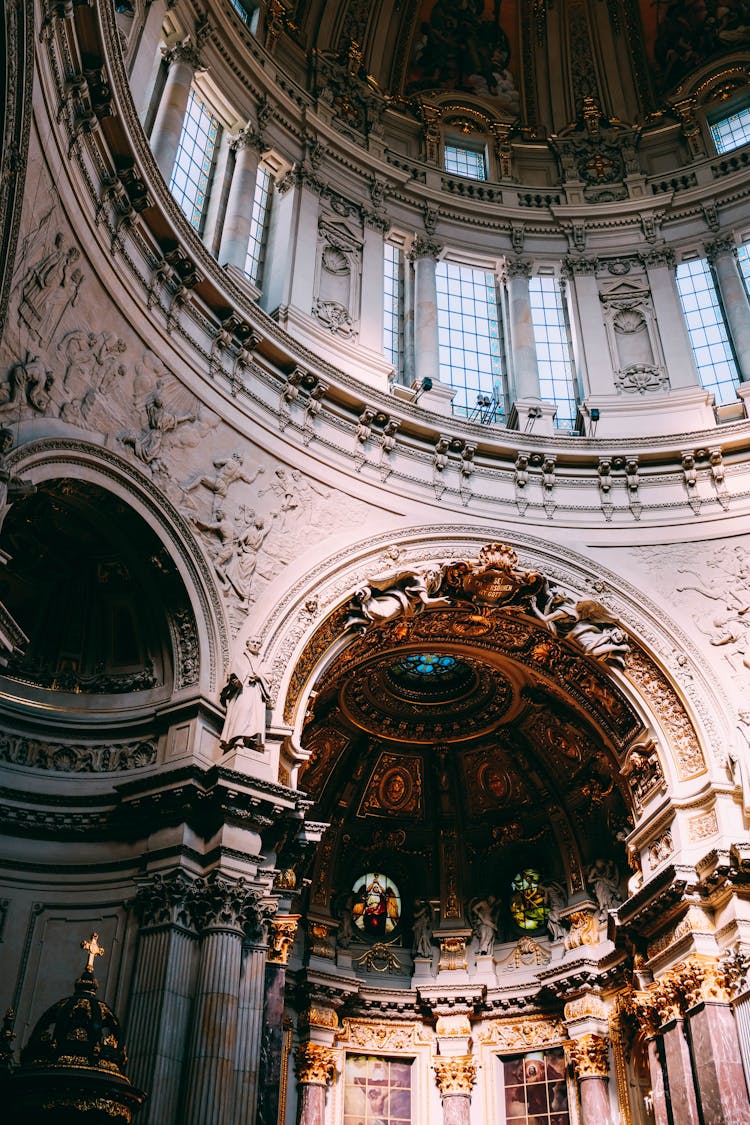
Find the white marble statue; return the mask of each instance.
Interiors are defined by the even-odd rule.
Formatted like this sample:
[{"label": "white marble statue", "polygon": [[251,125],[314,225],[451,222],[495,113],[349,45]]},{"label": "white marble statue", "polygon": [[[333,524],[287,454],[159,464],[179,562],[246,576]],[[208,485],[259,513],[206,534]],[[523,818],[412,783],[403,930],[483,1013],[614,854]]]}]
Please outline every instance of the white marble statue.
[{"label": "white marble statue", "polygon": [[402,570],[374,578],[354,594],[352,612],[346,622],[346,627],[359,626],[364,629],[370,624],[387,622],[401,616],[412,616],[425,606],[450,605],[448,597],[436,596],[442,580],[442,571],[438,568],[426,568],[421,570]]},{"label": "white marble statue", "polygon": [[265,668],[258,656],[260,642],[252,638],[247,641],[236,670],[232,670],[227,683],[221,693],[221,700],[226,706],[226,716],[219,743],[225,752],[240,744],[261,749],[265,741],[266,719],[266,708],[270,694]]}]

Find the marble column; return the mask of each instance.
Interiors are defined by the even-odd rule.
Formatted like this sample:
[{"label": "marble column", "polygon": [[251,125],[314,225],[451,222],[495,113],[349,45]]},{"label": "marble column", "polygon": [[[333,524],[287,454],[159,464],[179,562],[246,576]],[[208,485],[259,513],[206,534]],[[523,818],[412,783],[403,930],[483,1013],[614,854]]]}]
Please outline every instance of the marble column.
[{"label": "marble column", "polygon": [[707,257],[713,267],[734,348],[741,379],[750,382],[750,304],[745,286],[739,272],[734,243],[730,239],[720,238],[706,246]]},{"label": "marble column", "polygon": [[576,1077],[578,1081],[581,1106],[582,1125],[611,1125],[610,1104],[608,1089],[609,1067],[609,1046],[606,1038],[595,1034],[587,1034],[573,1040],[570,1049],[570,1055]]},{"label": "marble column", "polygon": [[415,241],[412,251],[414,267],[414,372],[415,380],[419,385],[426,377],[439,382],[439,348],[437,306],[436,260],[441,248],[430,240],[418,237]]},{"label": "marble column", "polygon": [[643,255],[642,259],[646,267],[655,319],[657,324],[671,389],[699,387],[700,383],[695,363],[676,284],[673,253],[666,248],[651,251]]},{"label": "marble column", "polygon": [[194,75],[201,67],[198,52],[188,39],[163,53],[169,68],[164,88],[151,132],[150,140],[153,156],[164,178],[169,182],[174,165]]},{"label": "marble column", "polygon": [[[326,1090],[333,1080],[335,1065],[335,1053],[333,1049],[316,1043],[307,1042],[300,1045],[295,1052],[295,1067],[298,1085],[298,1110],[297,1121],[298,1125],[324,1125],[325,1115]],[[259,1118],[258,1125],[265,1125]]]},{"label": "marble column", "polygon": [[224,219],[218,258],[221,265],[231,265],[244,272],[252,221],[254,198],[258,171],[260,142],[257,132],[249,126],[229,142],[235,154],[235,161]]},{"label": "marble column", "polygon": [[477,1077],[477,1067],[473,1056],[469,1055],[435,1056],[433,1063],[436,1081],[442,1099],[443,1125],[470,1125],[471,1093]]},{"label": "marble column", "polygon": [[213,1125],[227,1125],[234,1120],[233,1108],[236,1041],[243,937],[248,926],[257,926],[256,906],[259,893],[242,880],[235,880],[217,874],[197,881],[192,894],[191,911],[201,934],[200,957],[192,1018],[192,1029],[187,1059],[186,1084],[182,1121],[184,1125],[203,1125],[210,1120]]},{"label": "marble column", "polygon": [[197,938],[187,922],[184,907],[190,880],[178,872],[166,876],[158,875],[141,881],[135,901],[141,924],[136,953],[127,1027],[131,1073],[135,1084],[150,1093],[140,1117],[144,1125],[160,1125],[177,1119],[182,1060],[188,1035],[196,962]]},{"label": "marble column", "polygon": [[161,40],[166,7],[165,0],[152,0],[151,4],[145,7],[137,49],[132,59],[129,77],[129,82],[135,105],[141,123],[145,124],[150,110],[156,82],[159,76],[161,61],[159,46]]},{"label": "marble column", "polygon": [[697,1101],[689,1047],[685,1035],[684,1022],[682,1018],[672,1018],[663,1026],[662,1031],[669,1097],[674,1121],[680,1125],[701,1125]]},{"label": "marble column", "polygon": [[269,944],[265,968],[260,1059],[258,1078],[257,1117],[258,1125],[276,1122],[278,1117],[282,1056],[286,966],[294,940],[299,919],[298,915],[278,915],[269,922]]},{"label": "marble column", "polygon": [[509,302],[511,347],[515,388],[515,397],[519,399],[540,399],[539,375],[534,331],[532,322],[529,287],[530,267],[528,262],[521,260],[509,260],[505,262],[504,279],[507,285]]},{"label": "marble column", "polygon": [[750,1108],[734,1015],[728,1003],[705,1000],[689,1010],[688,1015],[693,1065],[702,1115],[702,1125],[750,1125]]},{"label": "marble column", "polygon": [[667,1108],[664,1078],[664,1067],[662,1059],[662,1046],[656,1037],[650,1037],[647,1042],[648,1058],[651,1087],[652,1107],[655,1125],[670,1125]]}]

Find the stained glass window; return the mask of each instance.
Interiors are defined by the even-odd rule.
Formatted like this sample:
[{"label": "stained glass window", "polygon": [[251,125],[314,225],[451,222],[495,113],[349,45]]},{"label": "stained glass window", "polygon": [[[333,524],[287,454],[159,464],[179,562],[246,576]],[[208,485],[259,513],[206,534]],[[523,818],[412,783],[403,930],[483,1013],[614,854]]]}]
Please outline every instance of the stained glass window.
[{"label": "stained glass window", "polygon": [[381,872],[369,872],[358,878],[353,888],[354,902],[352,909],[352,922],[358,930],[375,939],[382,940],[388,938],[398,926],[401,916],[401,897],[398,889],[391,879]]},{"label": "stained glass window", "polygon": [[507,1125],[569,1125],[568,1099],[564,1053],[561,1047],[502,1060],[504,1084],[505,1118]]},{"label": "stained glass window", "polygon": [[535,930],[543,926],[546,920],[546,914],[544,902],[544,893],[540,887],[541,877],[538,871],[530,867],[519,872],[512,881],[511,886],[510,911],[515,922],[522,930]]},{"label": "stained glass window", "polygon": [[399,662],[407,672],[421,676],[435,678],[452,674],[457,663],[456,658],[449,655],[424,653],[409,655]]},{"label": "stained glass window", "polygon": [[388,1059],[374,1056],[348,1055],[345,1064],[344,1099],[344,1125],[409,1125],[412,1121],[412,1064],[410,1060]]},{"label": "stained glass window", "polygon": [[170,182],[170,189],[176,201],[196,230],[201,231],[209,196],[214,169],[215,153],[220,131],[220,124],[197,94],[191,90]]}]

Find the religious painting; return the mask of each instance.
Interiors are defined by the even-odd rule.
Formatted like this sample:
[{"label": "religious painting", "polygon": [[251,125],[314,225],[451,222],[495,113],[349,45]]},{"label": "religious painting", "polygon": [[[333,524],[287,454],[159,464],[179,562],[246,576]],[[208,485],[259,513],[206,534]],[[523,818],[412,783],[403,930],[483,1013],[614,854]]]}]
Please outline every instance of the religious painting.
[{"label": "religious painting", "polygon": [[640,5],[642,23],[647,53],[658,84],[664,90],[673,89],[691,72],[704,65],[709,59],[750,45],[750,4],[744,0],[641,0]]},{"label": "religious painting", "polygon": [[505,1118],[508,1125],[569,1125],[568,1097],[564,1053],[561,1047],[545,1051],[537,1051],[521,1056],[502,1059],[504,1085]]},{"label": "religious painting", "polygon": [[408,1125],[412,1121],[411,1064],[409,1060],[388,1059],[376,1056],[348,1055],[345,1064],[344,1099],[344,1125]]},{"label": "religious painting", "polygon": [[491,98],[498,109],[514,115],[518,113],[520,104],[516,78],[519,59],[518,0],[422,0],[411,49],[405,92],[411,94],[425,90],[457,90]]},{"label": "religious painting", "polygon": [[389,938],[398,927],[401,917],[401,897],[398,888],[389,877],[381,872],[368,872],[356,880],[353,890],[352,921],[357,930],[375,940],[384,940]]},{"label": "religious painting", "polygon": [[505,747],[492,747],[466,752],[462,761],[470,808],[480,813],[506,806],[510,804],[528,803],[528,792],[517,772],[510,767]]}]

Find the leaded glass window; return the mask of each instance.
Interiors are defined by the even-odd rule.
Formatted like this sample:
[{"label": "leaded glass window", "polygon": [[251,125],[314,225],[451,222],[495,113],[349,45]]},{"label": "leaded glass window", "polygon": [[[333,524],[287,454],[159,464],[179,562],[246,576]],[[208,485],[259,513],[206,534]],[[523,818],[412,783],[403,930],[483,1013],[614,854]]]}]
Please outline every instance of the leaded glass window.
[{"label": "leaded glass window", "polygon": [[529,284],[531,312],[536,348],[541,399],[557,404],[556,425],[559,429],[572,430],[575,425],[577,406],[576,388],[568,325],[559,280],[554,276],[546,275],[532,278]]},{"label": "leaded glass window", "polygon": [[487,180],[487,174],[485,158],[483,152],[472,148],[449,144],[444,146],[444,167],[447,172],[477,180]]},{"label": "leaded glass window", "polygon": [[255,188],[249,240],[245,268],[245,272],[252,283],[257,284],[260,278],[263,254],[270,212],[271,186],[272,178],[267,168],[260,166],[258,169]]},{"label": "leaded glass window", "polygon": [[215,162],[215,155],[220,133],[220,124],[194,90],[190,94],[169,187],[176,201],[196,230],[201,232],[209,197]]},{"label": "leaded glass window", "polygon": [[740,110],[720,119],[710,125],[711,134],[718,153],[726,153],[742,146],[750,142],[750,107],[745,107]]},{"label": "leaded glass window", "polygon": [[440,380],[455,388],[457,392],[453,402],[453,413],[465,416],[476,415],[480,402],[485,399],[489,405],[495,408],[493,421],[505,414],[503,380],[502,346],[495,277],[492,272],[444,261],[436,267],[438,314]]},{"label": "leaded glass window", "polygon": [[716,286],[708,261],[702,257],[682,262],[677,268],[676,277],[679,294],[697,369],[702,386],[714,395],[717,404],[735,400],[739,377]]},{"label": "leaded glass window", "polygon": [[397,376],[401,370],[402,347],[402,325],[403,291],[401,250],[391,242],[384,242],[384,298],[383,321],[383,348],[385,356],[392,363]]}]

